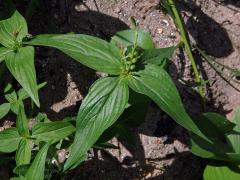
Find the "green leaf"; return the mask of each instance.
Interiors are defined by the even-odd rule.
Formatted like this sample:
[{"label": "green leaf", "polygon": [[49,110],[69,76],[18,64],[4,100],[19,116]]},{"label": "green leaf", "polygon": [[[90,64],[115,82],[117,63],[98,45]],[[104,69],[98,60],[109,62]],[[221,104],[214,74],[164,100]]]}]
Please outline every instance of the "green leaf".
[{"label": "green leaf", "polygon": [[221,115],[214,113],[205,113],[195,120],[196,123],[201,130],[212,142],[209,142],[198,136],[193,134],[192,135],[190,147],[192,152],[196,155],[205,158],[217,159],[221,159],[227,161],[231,160],[230,159],[226,154],[227,153],[234,151],[233,150],[226,142],[225,134],[231,131],[235,125]]},{"label": "green leaf", "polygon": [[[19,100],[22,100],[20,101],[27,99],[29,96],[25,90],[23,89],[21,89],[17,92]],[[39,90],[43,88],[47,83],[45,82],[40,84],[39,84],[37,88]]]},{"label": "green leaf", "polygon": [[31,151],[32,145],[31,140],[27,139],[22,139],[19,144],[16,154],[15,161],[16,159],[16,165],[19,166],[29,164],[31,159]]},{"label": "green leaf", "polygon": [[20,135],[23,137],[28,137],[30,133],[29,134],[28,124],[28,120],[25,113],[24,108],[23,106],[19,106],[19,109],[16,122],[16,126]]},{"label": "green leaf", "polygon": [[50,145],[49,144],[45,144],[40,150],[37,154],[35,158],[27,172],[25,178],[27,180],[44,180],[45,163],[48,150]]},{"label": "green leaf", "polygon": [[233,130],[233,129],[236,125],[221,115],[216,113],[205,113],[202,115],[205,119],[209,120],[205,123],[205,127],[208,126],[209,130],[207,131],[213,131],[213,129],[210,129],[209,127],[209,123],[215,127],[214,129],[215,131],[216,130],[220,132],[219,134],[225,134]]},{"label": "green leaf", "polygon": [[149,49],[144,51],[142,56],[141,59],[142,63],[145,64],[153,64],[161,66],[168,62],[168,58],[169,59],[171,58],[173,54],[176,49],[176,47],[174,46],[170,47],[157,49]]},{"label": "green leaf", "polygon": [[14,152],[18,147],[19,143],[22,138],[19,134],[16,128],[9,128],[1,132],[0,133],[0,152],[11,153],[9,152]]},{"label": "green leaf", "polygon": [[[117,32],[115,36],[112,37],[112,42],[115,43],[123,45],[125,47],[129,46],[134,45],[135,39],[135,35],[136,31],[134,30],[126,30],[118,32]],[[138,47],[141,47],[143,49],[152,49],[154,48],[154,44],[150,35],[150,34],[139,29],[138,32],[138,36],[137,43]]]},{"label": "green leaf", "polygon": [[30,166],[30,164],[23,164],[25,165],[21,165],[14,168],[13,171],[14,173],[20,176],[24,176],[29,168]]},{"label": "green leaf", "polygon": [[233,128],[234,132],[229,133],[229,135],[227,137],[229,141],[229,143],[233,148],[236,153],[240,153],[240,109],[237,109],[234,114],[234,116],[232,122],[236,123],[236,125],[234,129]]},{"label": "green leaf", "polygon": [[12,16],[8,19],[0,21],[0,43],[4,46],[10,48],[14,48],[16,42],[19,43],[21,42],[24,37],[26,37],[27,33],[28,33],[28,29],[26,21],[22,15],[17,11],[15,11]]},{"label": "green leaf", "polygon": [[200,131],[194,121],[190,118],[186,112],[176,87],[174,83],[168,73],[162,68],[158,66],[148,64],[144,67],[145,69],[138,71],[140,72],[135,72],[133,76],[128,76],[128,82],[130,87],[135,91],[139,93],[144,94],[149,97],[164,111],[179,124],[190,131],[208,140],[204,134]]},{"label": "green leaf", "polygon": [[71,123],[67,122],[51,122],[47,123],[39,123],[34,126],[33,125],[32,134],[31,138],[35,138],[39,141],[51,142],[51,143],[59,141],[64,138],[68,136],[74,132],[75,130],[75,128]]},{"label": "green leaf", "polygon": [[1,119],[9,112],[10,108],[10,103],[3,103],[5,104],[1,104],[0,107],[0,119]]},{"label": "green leaf", "polygon": [[190,145],[191,152],[196,155],[203,158],[215,159],[217,160],[230,161],[230,159],[226,154],[227,152],[231,152],[233,150],[227,144],[219,139],[215,139],[215,141],[211,142],[211,143],[196,135],[192,134]]},{"label": "green leaf", "polygon": [[37,87],[36,74],[34,64],[34,48],[30,46],[26,46],[28,47],[23,47],[18,49],[18,51],[9,53],[6,56],[5,62],[9,70],[33,100],[39,108],[38,88]]},{"label": "green leaf", "polygon": [[0,47],[0,64],[5,58],[6,54],[9,54],[7,53],[12,52],[12,50],[10,49],[8,49],[4,47]]},{"label": "green leaf", "polygon": [[239,180],[240,178],[240,168],[239,170],[238,166],[224,165],[224,164],[222,165],[207,165],[207,166],[204,171],[204,180]]},{"label": "green leaf", "polygon": [[95,70],[115,75],[121,74],[121,54],[119,49],[113,45],[101,39],[94,37],[86,35],[80,34],[66,34],[64,35],[42,35],[36,36],[33,40],[29,42],[25,42],[26,44],[37,45],[47,46],[54,47],[62,51],[74,59],[87,66]]},{"label": "green leaf", "polygon": [[103,132],[113,124],[117,120],[124,110],[127,105],[128,100],[129,92],[126,82],[122,79],[118,77],[106,77],[96,81],[90,89],[89,93],[83,101],[78,113],[77,120],[77,128],[75,136],[74,142],[70,148],[70,155],[66,163],[65,162],[64,170],[75,167],[84,160],[87,152],[96,142]]}]

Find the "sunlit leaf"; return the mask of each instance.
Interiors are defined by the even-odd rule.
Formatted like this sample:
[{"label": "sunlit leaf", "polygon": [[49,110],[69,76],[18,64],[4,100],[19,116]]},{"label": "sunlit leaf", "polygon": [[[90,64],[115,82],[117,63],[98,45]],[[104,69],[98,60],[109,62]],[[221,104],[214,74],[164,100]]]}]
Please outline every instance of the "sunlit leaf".
[{"label": "sunlit leaf", "polygon": [[121,73],[121,55],[119,49],[113,45],[101,39],[94,37],[86,35],[80,34],[67,34],[63,35],[41,35],[37,36],[29,42],[24,42],[27,44],[36,45],[40,45],[54,47],[62,51],[74,59],[87,66],[98,71],[116,75]]},{"label": "sunlit leaf", "polygon": [[30,163],[31,157],[31,151],[32,145],[31,140],[27,139],[22,139],[20,142],[17,150],[15,159],[17,167],[18,166],[25,165]]},{"label": "sunlit leaf", "polygon": [[26,21],[22,15],[17,11],[15,11],[9,19],[4,20],[0,21],[0,43],[4,46],[10,48],[14,48],[16,42],[18,43],[22,41],[23,38],[27,35],[28,31],[28,29]]},{"label": "sunlit leaf", "polygon": [[3,152],[8,153],[13,152],[18,148],[19,142],[20,142],[22,138],[19,134],[16,128],[10,128],[5,130],[1,132],[0,133],[0,152]]},{"label": "sunlit leaf", "polygon": [[49,144],[45,144],[40,150],[37,154],[35,158],[27,172],[25,178],[25,180],[44,180],[45,163],[47,154],[49,148]]},{"label": "sunlit leaf", "polygon": [[68,136],[74,132],[75,130],[75,128],[71,123],[67,122],[49,122],[47,123],[39,123],[34,126],[33,125],[32,134],[31,138],[36,138],[38,141],[53,142],[59,141],[64,138]]},{"label": "sunlit leaf", "polygon": [[206,136],[201,132],[195,122],[190,118],[186,112],[176,87],[174,83],[168,73],[161,67],[149,64],[150,65],[145,65],[144,69],[137,72],[135,72],[133,76],[128,76],[128,82],[131,88],[135,91],[139,93],[144,94],[149,97],[164,111],[179,124],[190,131],[208,140]]},{"label": "sunlit leaf", "polygon": [[[112,43],[118,43],[124,46],[125,47],[130,46],[134,44],[136,35],[136,31],[134,30],[125,30],[123,31],[117,32],[115,36],[112,37]],[[154,48],[154,44],[150,35],[150,34],[139,29],[138,32],[138,34],[137,45],[143,49],[152,49]]]},{"label": "sunlit leaf", "polygon": [[35,68],[34,63],[34,48],[30,46],[26,46],[28,47],[24,47],[20,48],[15,52],[8,53],[6,56],[5,62],[9,70],[33,100],[36,104],[38,107],[39,105],[38,90],[37,85]]},{"label": "sunlit leaf", "polygon": [[127,104],[128,100],[128,94],[129,94],[127,85],[124,80],[118,77],[106,77],[99,80],[94,83],[85,99],[84,99],[79,111],[77,118],[77,128],[74,141],[70,149],[70,155],[64,167],[65,170],[76,167],[78,164],[84,160],[87,152],[94,144],[105,130],[108,128],[117,120],[124,110]]}]

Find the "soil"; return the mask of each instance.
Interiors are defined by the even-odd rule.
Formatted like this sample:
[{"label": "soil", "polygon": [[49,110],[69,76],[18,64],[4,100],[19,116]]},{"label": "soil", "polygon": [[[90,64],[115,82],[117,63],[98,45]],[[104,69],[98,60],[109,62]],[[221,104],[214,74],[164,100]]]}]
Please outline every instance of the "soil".
[{"label": "soil", "polygon": [[[115,138],[111,141],[120,148],[118,150],[98,151],[90,151],[88,160],[78,168],[69,173],[66,179],[75,179],[100,180],[104,179],[123,180],[145,179],[168,180],[201,180],[205,161],[191,154],[187,147],[188,135],[186,131],[180,127],[170,118],[152,103],[149,109],[145,123],[140,127],[133,130],[136,141],[135,147]],[[118,31],[129,28],[130,23],[129,19],[132,15],[139,23],[140,27],[151,34],[155,43],[156,47],[165,47],[176,45],[179,41],[179,33],[172,20],[162,9],[159,4],[159,0],[84,0],[43,0],[42,4],[33,15],[30,21],[30,31],[32,35],[47,33],[64,33],[71,32],[89,34],[109,40],[112,35]],[[215,57],[217,61],[234,68],[240,68],[240,2],[236,0],[178,0],[177,4],[183,15],[191,40],[208,54]],[[85,67],[55,49],[42,48],[36,48],[36,65],[38,82],[47,82],[47,86],[40,91],[41,111],[47,114],[52,119],[62,119],[63,117],[76,115],[81,101],[87,93],[89,87],[101,74]],[[240,106],[240,99],[239,92],[223,81],[207,63],[199,59],[198,63],[201,68],[203,78],[210,80],[206,90],[207,92],[208,111],[216,111],[231,118],[232,111]],[[180,50],[173,56],[170,72],[176,83],[188,111],[192,116],[199,115],[201,107],[199,97],[189,88],[184,85],[181,80],[189,81],[193,76],[190,65],[185,54]],[[18,7],[24,11],[23,4]],[[232,82],[237,87],[237,83]]]}]

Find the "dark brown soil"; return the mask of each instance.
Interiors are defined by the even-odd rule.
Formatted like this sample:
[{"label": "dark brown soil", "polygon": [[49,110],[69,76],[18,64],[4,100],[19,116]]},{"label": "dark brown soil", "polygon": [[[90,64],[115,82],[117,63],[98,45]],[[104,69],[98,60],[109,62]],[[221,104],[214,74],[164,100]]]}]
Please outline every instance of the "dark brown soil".
[{"label": "dark brown soil", "polygon": [[[115,139],[111,141],[121,149],[89,153],[89,159],[81,167],[71,172],[66,179],[108,180],[131,180],[135,179],[172,180],[201,180],[204,164],[203,160],[191,154],[186,145],[188,138],[187,132],[178,125],[152,103],[145,122],[140,128],[134,130],[136,144],[133,148],[125,142]],[[89,34],[109,40],[115,32],[128,28],[130,23],[128,19],[132,16],[136,18],[142,28],[151,34],[157,47],[165,47],[176,45],[179,40],[179,34],[171,18],[163,12],[159,4],[159,0],[66,0],[42,0],[42,5],[34,14],[30,22],[30,33],[34,35],[42,33],[64,33],[71,32]],[[184,17],[191,40],[207,53],[216,58],[220,62],[235,68],[240,68],[240,21],[240,2],[232,0],[190,0],[186,1],[178,0],[178,5]],[[77,112],[82,99],[86,94],[90,85],[101,75],[85,67],[56,50],[47,48],[36,48],[36,65],[38,80],[40,82],[47,81],[47,86],[40,91],[41,111],[45,113],[52,119],[60,119],[66,116],[75,116]],[[231,111],[240,105],[240,99],[239,92],[232,88],[217,75],[206,63],[199,60],[198,64],[202,67],[203,76],[210,81],[211,86],[207,88],[209,105],[207,110],[216,111],[231,116]],[[201,105],[197,95],[181,83],[180,79],[188,80],[192,77],[192,73],[189,62],[183,53],[179,51],[174,56],[171,68],[171,75],[175,80],[184,102],[189,113],[194,116],[200,113]],[[23,10],[22,5],[19,6]]]}]

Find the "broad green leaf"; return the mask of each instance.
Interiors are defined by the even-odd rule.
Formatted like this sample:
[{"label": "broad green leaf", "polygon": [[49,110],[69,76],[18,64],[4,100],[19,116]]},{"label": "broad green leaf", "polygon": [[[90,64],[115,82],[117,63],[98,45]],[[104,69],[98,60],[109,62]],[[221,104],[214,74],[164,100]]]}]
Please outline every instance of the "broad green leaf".
[{"label": "broad green leaf", "polygon": [[9,70],[33,100],[36,104],[38,107],[39,105],[38,90],[37,86],[36,75],[34,64],[34,48],[30,46],[26,46],[28,47],[23,47],[18,49],[18,51],[9,53],[6,56],[5,62]]},{"label": "broad green leaf", "polygon": [[235,111],[234,116],[232,121],[235,123],[236,123],[236,125],[234,129],[233,129],[234,131],[230,133],[229,134],[227,137],[229,141],[230,144],[233,148],[236,153],[240,153],[240,109],[239,109]]},{"label": "broad green leaf", "polygon": [[8,54],[8,53],[13,51],[13,50],[5,48],[6,47],[0,47],[0,63],[5,59],[5,55]]},{"label": "broad green leaf", "polygon": [[48,150],[50,145],[49,144],[45,144],[40,150],[37,154],[35,158],[27,172],[25,178],[27,180],[44,180],[45,163]]},{"label": "broad green leaf", "polygon": [[17,150],[15,159],[17,167],[18,166],[25,165],[30,163],[31,157],[31,152],[32,144],[31,140],[27,139],[22,139],[20,142]]},{"label": "broad green leaf", "polygon": [[20,107],[19,105],[19,110],[17,115],[16,126],[20,135],[23,137],[28,137],[30,133],[29,134],[28,124],[28,120],[25,113],[24,107],[21,105]]},{"label": "broad green leaf", "polygon": [[226,141],[225,134],[232,130],[235,125],[222,116],[218,114],[214,113],[205,113],[195,120],[196,123],[203,133],[212,141],[211,143],[196,135],[192,134],[191,142],[190,147],[191,151],[196,155],[204,158],[219,159],[221,159],[225,161],[232,161],[230,160],[231,154],[229,157],[225,154],[228,153],[233,152],[233,151],[232,147],[227,144]]},{"label": "broad green leaf", "polygon": [[[115,36],[112,37],[112,42],[115,43],[123,45],[125,47],[133,45],[135,41],[135,35],[136,31],[134,30],[125,30],[123,31],[117,32]],[[154,48],[154,44],[150,35],[150,34],[139,29],[138,32],[138,34],[137,45],[143,49],[152,49]]]},{"label": "broad green leaf", "polygon": [[0,119],[1,119],[9,112],[10,108],[10,103],[3,103],[5,104],[1,104],[0,107]]},{"label": "broad green leaf", "polygon": [[74,59],[87,66],[95,70],[115,75],[121,74],[121,54],[119,49],[113,45],[101,39],[94,37],[86,35],[80,34],[66,34],[64,35],[41,35],[37,36],[29,42],[24,42],[27,44],[54,47],[62,51]]},{"label": "broad green leaf", "polygon": [[192,134],[190,145],[191,152],[196,155],[200,157],[205,158],[213,159],[227,161],[231,161],[229,157],[225,154],[228,152],[231,152],[232,150],[226,143],[221,141],[217,139],[215,141],[211,142],[209,142],[198,136],[194,134]]},{"label": "broad green leaf", "polygon": [[135,91],[139,93],[144,94],[149,97],[164,111],[179,124],[190,131],[208,140],[206,136],[200,131],[194,121],[190,118],[186,112],[176,87],[174,83],[168,73],[162,68],[158,66],[148,64],[143,68],[145,69],[135,72],[133,76],[128,76],[128,83],[131,88]]},{"label": "broad green leaf", "polygon": [[204,171],[204,180],[239,180],[240,178],[240,168],[239,170],[238,166],[229,166],[222,164],[224,165],[216,165],[218,166],[211,165],[207,165],[207,166]]},{"label": "broad green leaf", "polygon": [[16,43],[20,43],[25,36],[26,38],[27,32],[28,34],[28,29],[26,21],[22,15],[17,11],[15,11],[10,18],[0,21],[0,43],[4,46],[10,48],[14,48],[14,47]]},{"label": "broad green leaf", "polygon": [[170,47],[157,49],[148,49],[144,51],[142,56],[141,59],[142,63],[145,64],[153,64],[161,66],[165,64],[165,63],[168,64],[168,59],[170,59],[173,55],[173,54],[176,49],[176,47],[174,46]]},{"label": "broad green leaf", "polygon": [[33,125],[32,134],[31,138],[35,138],[39,141],[52,142],[56,142],[72,134],[75,130],[75,128],[71,123],[67,122],[50,122],[48,123],[39,123],[34,126]]},{"label": "broad green leaf", "polygon": [[78,113],[77,120],[77,128],[75,136],[74,142],[70,148],[70,155],[66,163],[65,162],[64,170],[75,167],[84,160],[87,152],[96,142],[103,132],[108,128],[117,120],[124,110],[127,105],[129,93],[129,91],[125,80],[118,77],[106,77],[96,81],[90,89],[89,93],[83,101]]},{"label": "broad green leaf", "polygon": [[[215,113],[205,113],[204,112],[203,117],[208,120],[206,124],[205,123],[206,127],[210,123],[214,126],[215,126],[214,130],[218,130],[220,133],[225,134],[233,130],[233,128],[237,125],[233,123],[224,117],[219,114]],[[210,129],[209,130],[210,132]]]},{"label": "broad green leaf", "polygon": [[16,128],[10,128],[5,130],[1,132],[0,133],[0,152],[11,153],[9,152],[14,152],[18,147],[19,143],[22,138],[19,134]]}]

